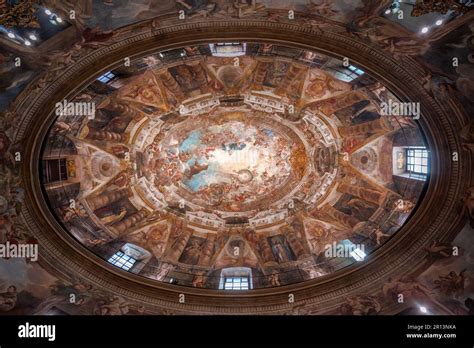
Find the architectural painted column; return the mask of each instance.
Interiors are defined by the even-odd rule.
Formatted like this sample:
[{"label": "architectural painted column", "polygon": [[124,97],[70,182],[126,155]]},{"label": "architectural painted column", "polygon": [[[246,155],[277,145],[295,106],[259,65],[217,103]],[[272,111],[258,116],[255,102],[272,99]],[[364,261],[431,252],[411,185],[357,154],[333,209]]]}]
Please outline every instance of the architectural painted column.
[{"label": "architectural painted column", "polygon": [[378,191],[361,187],[357,185],[351,185],[344,183],[338,184],[337,191],[343,193],[347,193],[362,199],[368,202],[373,203],[379,206],[383,203],[386,197],[386,192],[382,193]]},{"label": "architectural painted column", "polygon": [[163,83],[173,94],[180,99],[184,99],[184,94],[180,87],[178,83],[167,69],[166,70],[160,73],[159,76]]},{"label": "architectural painted column", "polygon": [[257,66],[254,72],[254,77],[251,89],[256,90],[263,90],[262,84],[263,84],[266,73],[268,68],[270,64],[268,61],[264,61],[259,59],[258,62]]},{"label": "architectural painted column", "polygon": [[326,99],[322,101],[318,101],[310,105],[312,107],[316,107],[324,114],[328,116],[331,115],[337,111],[348,107],[367,98],[364,94],[357,91],[349,91],[349,92],[333,97]]},{"label": "architectural painted column", "polygon": [[132,194],[130,190],[126,189],[123,189],[110,192],[104,192],[94,197],[87,199],[89,206],[93,211],[106,206],[121,199],[129,196]]},{"label": "architectural painted column", "polygon": [[128,104],[127,103],[120,100],[109,98],[109,100],[107,104],[103,105],[103,108],[111,111],[116,112],[121,115],[131,116],[132,118],[137,119],[135,118],[140,118],[142,115],[138,110],[134,109]]},{"label": "architectural painted column", "polygon": [[177,238],[173,244],[168,255],[169,259],[175,261],[177,261],[180,257],[184,250],[189,240],[192,235],[192,230],[190,229],[185,228]]},{"label": "architectural painted column", "polygon": [[295,232],[292,228],[288,228],[286,231],[286,235],[288,243],[289,243],[291,248],[295,254],[298,260],[299,259],[303,257],[308,256],[302,244],[298,238],[297,237]]},{"label": "architectural painted column", "polygon": [[190,66],[195,75],[195,78],[198,83],[200,87],[201,93],[209,93],[210,89],[207,79],[206,74],[200,62],[196,62],[194,63],[189,63]]},{"label": "architectural painted column", "polygon": [[274,93],[278,95],[286,95],[287,90],[289,86],[290,86],[292,82],[301,71],[303,67],[299,67],[293,64],[291,64],[287,72],[277,88],[276,88]]},{"label": "architectural painted column", "polygon": [[122,142],[126,141],[126,137],[125,133],[117,133],[108,131],[89,129],[86,138],[94,140],[98,140],[102,141],[103,140],[113,142]]},{"label": "architectural painted column", "polygon": [[358,219],[350,215],[344,213],[338,210],[332,206],[328,204],[327,204],[322,207],[322,211],[328,215],[335,220],[339,222],[348,227],[352,228],[360,222]]},{"label": "architectural painted column", "polygon": [[204,244],[202,249],[202,253],[199,258],[198,263],[198,265],[206,266],[209,265],[214,247],[216,239],[217,234],[213,233],[207,233],[207,238]]},{"label": "architectural painted column", "polygon": [[129,228],[137,224],[141,221],[146,218],[146,217],[149,213],[146,209],[142,209],[137,212],[110,226],[110,229],[120,235],[124,234]]},{"label": "architectural painted column", "polygon": [[382,116],[375,120],[370,121],[355,125],[347,127],[339,127],[338,129],[342,136],[351,136],[364,135],[368,133],[372,133],[385,132],[391,131],[391,128],[387,119],[387,118]]},{"label": "architectural painted column", "polygon": [[263,260],[264,258],[265,263],[272,262],[276,262],[270,246],[265,236],[263,236],[259,238],[259,243],[262,254]]}]

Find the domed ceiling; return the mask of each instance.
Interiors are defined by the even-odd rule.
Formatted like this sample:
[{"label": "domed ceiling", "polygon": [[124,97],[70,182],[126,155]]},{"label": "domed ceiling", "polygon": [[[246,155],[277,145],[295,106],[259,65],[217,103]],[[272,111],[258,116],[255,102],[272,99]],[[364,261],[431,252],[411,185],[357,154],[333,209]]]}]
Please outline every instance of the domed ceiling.
[{"label": "domed ceiling", "polygon": [[[425,148],[423,137],[412,116],[384,115],[383,105],[399,101],[390,91],[356,65],[320,53],[261,42],[204,43],[203,45],[151,53],[96,75],[97,79],[69,100],[58,101],[55,120],[44,143],[41,177],[45,194],[64,229],[95,254],[124,270],[158,281],[193,287],[222,290],[222,275],[248,274],[252,289],[287,285],[325,276],[357,262],[385,244],[405,223],[422,195],[426,177],[407,180],[405,150]],[[131,260],[128,268],[118,261],[118,249]],[[427,157],[418,164],[428,166]]]}]

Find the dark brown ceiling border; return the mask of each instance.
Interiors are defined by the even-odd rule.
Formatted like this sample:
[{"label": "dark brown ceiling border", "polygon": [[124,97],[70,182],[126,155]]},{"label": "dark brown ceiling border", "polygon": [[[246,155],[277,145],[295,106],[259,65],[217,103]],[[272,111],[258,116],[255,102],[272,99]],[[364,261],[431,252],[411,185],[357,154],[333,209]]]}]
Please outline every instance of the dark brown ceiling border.
[{"label": "dark brown ceiling border", "polygon": [[[25,196],[22,213],[32,233],[40,242],[40,260],[45,267],[65,276],[82,278],[94,285],[134,301],[146,304],[149,311],[154,313],[235,314],[290,313],[293,307],[303,304],[314,313],[323,313],[339,306],[346,297],[362,294],[366,295],[379,293],[387,277],[403,276],[410,270],[416,273],[428,266],[423,246],[435,239],[451,241],[464,223],[459,207],[460,198],[469,185],[471,163],[467,154],[462,152],[456,129],[449,120],[450,115],[428,94],[421,84],[425,70],[414,60],[404,57],[403,64],[374,47],[343,34],[324,31],[308,26],[259,20],[207,20],[182,23],[161,28],[154,28],[151,21],[142,22],[119,30],[113,40],[96,49],[85,49],[77,52],[76,62],[48,72],[29,85],[14,103],[19,126],[15,141],[21,141],[25,146],[22,174]],[[41,190],[38,168],[42,143],[55,117],[52,112],[55,103],[76,93],[96,78],[99,73],[109,69],[127,57],[134,58],[151,52],[223,40],[260,41],[314,50],[336,57],[348,57],[394,92],[402,101],[421,101],[422,116],[419,122],[425,134],[432,155],[431,178],[425,197],[412,217],[384,246],[378,249],[361,265],[350,266],[330,275],[302,283],[274,288],[253,290],[247,294],[231,295],[222,291],[182,287],[158,282],[115,269],[81,245],[60,226],[47,206]],[[459,162],[450,161],[455,150],[461,155]],[[186,304],[177,303],[180,292],[186,295]],[[288,304],[288,293],[295,294],[295,304]],[[462,119],[465,115],[456,115]]]}]

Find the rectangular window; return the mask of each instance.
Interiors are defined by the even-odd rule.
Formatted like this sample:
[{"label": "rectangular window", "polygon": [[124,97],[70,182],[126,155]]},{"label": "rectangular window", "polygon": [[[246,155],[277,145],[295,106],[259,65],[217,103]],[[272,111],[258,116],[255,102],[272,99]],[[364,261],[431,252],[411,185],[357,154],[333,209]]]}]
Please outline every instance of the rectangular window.
[{"label": "rectangular window", "polygon": [[224,282],[224,289],[227,290],[249,290],[249,277],[225,277]]},{"label": "rectangular window", "polygon": [[209,46],[213,56],[224,57],[234,57],[238,56],[245,55],[246,51],[246,43],[218,43],[214,44],[210,44]]},{"label": "rectangular window", "polygon": [[339,66],[337,66],[329,67],[329,69],[333,70],[333,75],[338,79],[342,81],[349,82],[350,82],[354,80],[360,76],[364,74],[364,71],[352,65],[347,66],[349,67]]},{"label": "rectangular window", "polygon": [[54,159],[50,160],[43,160],[44,182],[46,183],[50,183],[59,181],[63,181],[68,179],[67,174],[67,167],[65,159]]},{"label": "rectangular window", "polygon": [[406,151],[406,160],[407,158],[406,167],[406,171],[412,176],[426,176],[428,173],[429,164],[428,166],[428,151],[423,147],[409,147]]},{"label": "rectangular window", "polygon": [[96,79],[99,81],[106,84],[108,83],[116,77],[116,75],[110,71],[108,72],[107,72],[103,75]]},{"label": "rectangular window", "polygon": [[349,71],[350,70],[354,72],[358,75],[360,76],[360,75],[364,74],[364,71],[353,66],[354,65],[349,65],[348,69],[349,67]]},{"label": "rectangular window", "polygon": [[113,256],[109,258],[108,262],[122,269],[127,271],[131,269],[137,260],[127,255],[123,252],[121,251],[117,251]]}]

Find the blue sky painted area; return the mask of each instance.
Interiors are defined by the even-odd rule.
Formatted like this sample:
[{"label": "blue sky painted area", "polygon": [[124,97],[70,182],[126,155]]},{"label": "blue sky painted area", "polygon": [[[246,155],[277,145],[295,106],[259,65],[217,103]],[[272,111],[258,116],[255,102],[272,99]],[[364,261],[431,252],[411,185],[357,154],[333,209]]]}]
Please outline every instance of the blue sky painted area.
[{"label": "blue sky painted area", "polygon": [[216,175],[218,169],[218,165],[217,163],[213,163],[211,162],[206,170],[200,172],[192,176],[192,178],[183,182],[194,192],[196,192],[200,189],[208,185],[210,182],[213,176]]},{"label": "blue sky painted area", "polygon": [[187,138],[183,141],[179,147],[180,152],[189,152],[201,145],[201,136],[202,134],[200,130],[196,130],[196,131],[191,132]]},{"label": "blue sky painted area", "polygon": [[[207,160],[206,158],[193,156],[186,162],[189,167],[191,167],[196,164],[208,164],[208,168],[194,175],[188,180],[184,180],[184,184],[190,188],[193,192],[197,192],[202,188],[207,186],[213,183],[219,174],[219,163],[212,160]],[[179,145],[179,152],[188,152],[193,153],[196,149],[207,146],[201,142],[202,130],[195,130],[189,134],[187,138]],[[246,143],[232,143],[230,144],[222,144],[222,149],[228,152],[239,151],[246,147]]]},{"label": "blue sky painted area", "polygon": [[[184,181],[184,184],[188,186],[193,192],[197,192],[200,188],[207,185],[207,177],[210,173],[215,172],[216,168],[215,164],[210,164],[208,169],[196,174],[190,179]],[[190,133],[186,139],[180,144],[179,148],[180,152],[191,152],[195,149],[202,145],[201,140],[202,133],[199,129]],[[204,164],[205,160],[202,158],[197,158],[194,156],[188,160],[187,163],[191,168],[196,162],[199,164]]]}]

